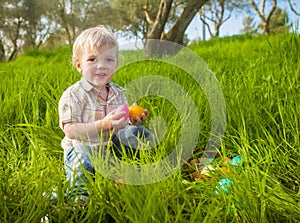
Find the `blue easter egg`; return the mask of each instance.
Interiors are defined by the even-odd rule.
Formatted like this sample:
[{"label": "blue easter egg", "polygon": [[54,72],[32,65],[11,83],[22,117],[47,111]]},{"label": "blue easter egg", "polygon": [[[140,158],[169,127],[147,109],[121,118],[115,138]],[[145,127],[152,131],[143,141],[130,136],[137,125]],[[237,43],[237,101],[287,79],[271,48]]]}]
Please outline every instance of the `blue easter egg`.
[{"label": "blue easter egg", "polygon": [[208,158],[205,163],[205,165],[207,165],[211,163],[213,160],[214,162],[214,158]]},{"label": "blue easter egg", "polygon": [[217,183],[220,184],[216,186],[216,188],[215,193],[218,194],[220,193],[220,189],[222,189],[224,193],[225,192],[227,195],[228,193],[229,186],[230,188],[233,185],[230,179],[231,178],[221,178],[221,180]]},{"label": "blue easter egg", "polygon": [[231,163],[232,165],[238,167],[236,166],[241,166],[242,164],[242,157],[240,156],[236,156],[231,159]]}]

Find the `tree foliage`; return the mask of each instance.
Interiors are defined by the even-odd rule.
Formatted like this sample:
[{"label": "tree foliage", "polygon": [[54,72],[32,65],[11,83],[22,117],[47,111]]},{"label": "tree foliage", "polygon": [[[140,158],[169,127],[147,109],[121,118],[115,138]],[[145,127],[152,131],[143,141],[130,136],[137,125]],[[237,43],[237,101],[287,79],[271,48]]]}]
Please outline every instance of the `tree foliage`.
[{"label": "tree foliage", "polygon": [[129,32],[134,36],[138,36],[146,42],[146,39],[163,39],[181,44],[183,44],[184,35],[185,31],[197,12],[207,0],[199,0],[195,1],[189,0],[89,0],[55,0],[51,1],[41,0],[1,0],[0,5],[2,15],[0,21],[1,42],[5,44],[6,55],[9,53],[8,60],[12,60],[16,57],[18,53],[29,48],[39,48],[43,42],[52,48],[56,44],[72,44],[79,30],[92,26],[104,24],[115,30],[119,30]]},{"label": "tree foliage", "polygon": [[[278,34],[286,32],[290,27],[289,20],[287,14],[286,9],[283,10],[279,8],[276,8],[274,13],[273,14],[270,19],[269,25],[269,33],[272,34]],[[262,24],[258,24],[258,25],[254,22],[254,18],[250,16],[249,16],[244,19],[243,23],[244,27],[242,31],[244,33],[257,34],[261,28],[263,32],[263,28]]]},{"label": "tree foliage", "polygon": [[[17,55],[30,48],[35,48],[44,47],[53,48],[65,44],[72,44],[78,32],[79,31],[88,27],[104,24],[114,31],[120,31],[131,36],[142,39],[145,44],[145,49],[150,54],[156,53],[160,54],[165,52],[152,52],[161,48],[160,46],[151,46],[149,39],[170,41],[182,45],[184,44],[185,32],[193,18],[205,3],[205,14],[201,14],[203,19],[206,21],[210,20],[214,25],[214,29],[211,33],[212,36],[218,36],[220,27],[231,16],[232,11],[241,7],[246,1],[249,8],[252,4],[253,9],[260,17],[264,33],[270,33],[271,25],[270,21],[273,13],[275,12],[277,0],[51,0],[0,0],[0,61],[15,59]],[[292,10],[297,13],[295,4],[289,0]],[[268,3],[272,10],[268,13],[265,12]],[[260,1],[261,8],[257,7]]]},{"label": "tree foliage", "polygon": [[61,28],[67,37],[67,41],[70,45],[74,40],[78,31],[84,29],[88,27],[97,25],[102,24],[106,24],[111,25],[109,18],[113,15],[113,11],[110,7],[109,2],[105,0],[55,0],[55,4],[57,5],[53,11],[57,18],[56,23],[58,27],[57,32]]},{"label": "tree foliage", "polygon": [[50,26],[47,24],[54,19],[53,18],[50,13],[48,13],[49,6],[49,2],[37,0],[24,0],[22,8],[23,8],[23,17],[25,21],[24,24],[23,28],[26,34],[24,39],[25,43],[25,51],[26,49],[27,48],[39,48],[49,33],[50,31]]},{"label": "tree foliage", "polygon": [[286,32],[290,27],[289,23],[289,19],[287,15],[286,9],[275,8],[277,9],[275,11],[271,18],[269,25],[270,33],[273,34],[277,34]]},{"label": "tree foliage", "polygon": [[100,0],[55,0],[51,1],[45,0],[0,0],[0,13],[1,11],[0,24],[1,41],[4,45],[5,53],[7,55],[7,60],[14,60],[17,54],[27,49],[32,48],[39,48],[41,44],[45,43],[52,47],[61,44],[69,43],[70,44],[73,42],[78,31],[87,27],[100,24],[114,25],[109,21],[113,12],[107,0],[98,1]]},{"label": "tree foliage", "polygon": [[255,22],[254,23],[254,18],[250,16],[247,16],[243,21],[243,26],[242,33],[246,33],[255,34],[257,33],[257,26]]},{"label": "tree foliage", "polygon": [[156,15],[158,11],[158,6],[161,0],[146,0],[148,1],[140,0],[111,0],[111,6],[115,12],[115,16],[114,21],[116,21],[115,27],[120,30],[125,31],[128,35],[132,35],[144,41],[146,37],[147,33],[154,22]]},{"label": "tree foliage", "polygon": [[[0,21],[1,19],[0,27],[2,35],[1,36],[2,43],[7,42],[6,46],[5,44],[6,49],[5,49],[9,54],[8,59],[11,60],[15,58],[17,54],[19,42],[18,41],[22,34],[21,35],[22,28],[24,24],[24,19],[22,15],[22,11],[23,11],[19,0],[7,1],[2,0],[1,3],[1,14]],[[6,50],[9,49],[11,50]]]},{"label": "tree foliage", "polygon": [[18,52],[28,48],[38,48],[49,34],[50,28],[48,24],[51,20],[50,14],[48,12],[48,4],[46,0],[1,0],[1,8],[0,27],[1,37],[2,43],[6,43],[4,47],[4,51],[8,54],[8,60],[12,60],[16,58]]}]

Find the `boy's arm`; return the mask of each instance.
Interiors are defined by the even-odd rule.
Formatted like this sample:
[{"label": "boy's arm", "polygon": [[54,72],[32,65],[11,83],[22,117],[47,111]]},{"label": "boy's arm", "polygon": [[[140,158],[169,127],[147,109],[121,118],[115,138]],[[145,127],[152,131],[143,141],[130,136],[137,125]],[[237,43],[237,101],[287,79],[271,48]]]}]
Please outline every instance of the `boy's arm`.
[{"label": "boy's arm", "polygon": [[114,130],[118,129],[123,128],[127,125],[128,125],[128,119],[125,119],[124,116],[125,112],[121,112],[117,113],[111,112],[101,120],[98,120],[94,122],[90,123],[71,123],[73,122],[63,124],[63,130],[66,136],[71,139],[79,139],[79,140],[83,138],[93,138],[98,136],[101,131],[108,131],[113,129]]}]

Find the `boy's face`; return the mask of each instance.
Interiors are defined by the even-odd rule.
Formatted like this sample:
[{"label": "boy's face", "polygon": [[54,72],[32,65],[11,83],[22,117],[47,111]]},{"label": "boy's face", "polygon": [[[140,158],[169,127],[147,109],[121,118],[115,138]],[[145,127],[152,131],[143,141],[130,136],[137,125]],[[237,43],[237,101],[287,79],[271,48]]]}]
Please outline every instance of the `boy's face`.
[{"label": "boy's face", "polygon": [[76,65],[77,70],[81,73],[86,80],[95,87],[99,89],[103,87],[109,82],[110,82],[116,70],[117,66],[117,48],[109,45],[103,45],[98,49],[97,53],[93,52],[84,52],[79,60]]}]

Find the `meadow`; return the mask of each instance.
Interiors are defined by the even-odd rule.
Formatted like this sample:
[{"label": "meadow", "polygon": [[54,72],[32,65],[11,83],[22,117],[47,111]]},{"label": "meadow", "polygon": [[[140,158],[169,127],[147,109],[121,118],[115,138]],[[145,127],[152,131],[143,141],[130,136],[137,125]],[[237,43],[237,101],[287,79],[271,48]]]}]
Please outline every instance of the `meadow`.
[{"label": "meadow", "polygon": [[[29,51],[12,62],[0,64],[0,95],[1,99],[0,132],[0,222],[39,222],[43,216],[48,215],[49,222],[237,222],[300,222],[300,139],[299,135],[300,87],[300,36],[292,32],[280,35],[266,36],[239,36],[229,37],[191,44],[189,48],[206,62],[218,80],[225,99],[227,121],[226,130],[214,165],[220,165],[227,157],[242,156],[243,165],[235,168],[233,173],[221,173],[232,181],[232,185],[227,192],[216,193],[219,177],[213,174],[210,180],[194,180],[185,169],[177,171],[169,177],[158,182],[141,185],[120,184],[116,187],[115,182],[97,173],[94,180],[87,187],[90,194],[90,201],[83,210],[72,210],[72,202],[64,198],[64,192],[67,187],[63,170],[63,151],[60,144],[64,134],[58,126],[58,101],[63,91],[81,77],[71,66],[71,47],[66,47],[47,51],[39,50]],[[125,66],[117,72],[113,80],[123,86],[132,80],[149,75],[163,76],[175,81],[186,91],[195,104],[201,126],[196,148],[205,148],[210,129],[210,111],[207,101],[198,84],[182,70],[169,64],[155,61],[142,61]],[[150,154],[144,154],[145,162],[158,160],[173,149],[181,134],[178,114],[171,102],[158,96],[140,98],[139,103],[150,111],[149,119],[161,116],[165,121],[165,134],[160,147],[161,154],[152,155],[150,161],[145,158]],[[58,194],[58,200],[54,203],[43,194],[50,194],[55,189]],[[129,57],[139,52],[126,51],[121,53],[124,58]],[[145,125],[151,125],[152,121],[147,121]]]}]

